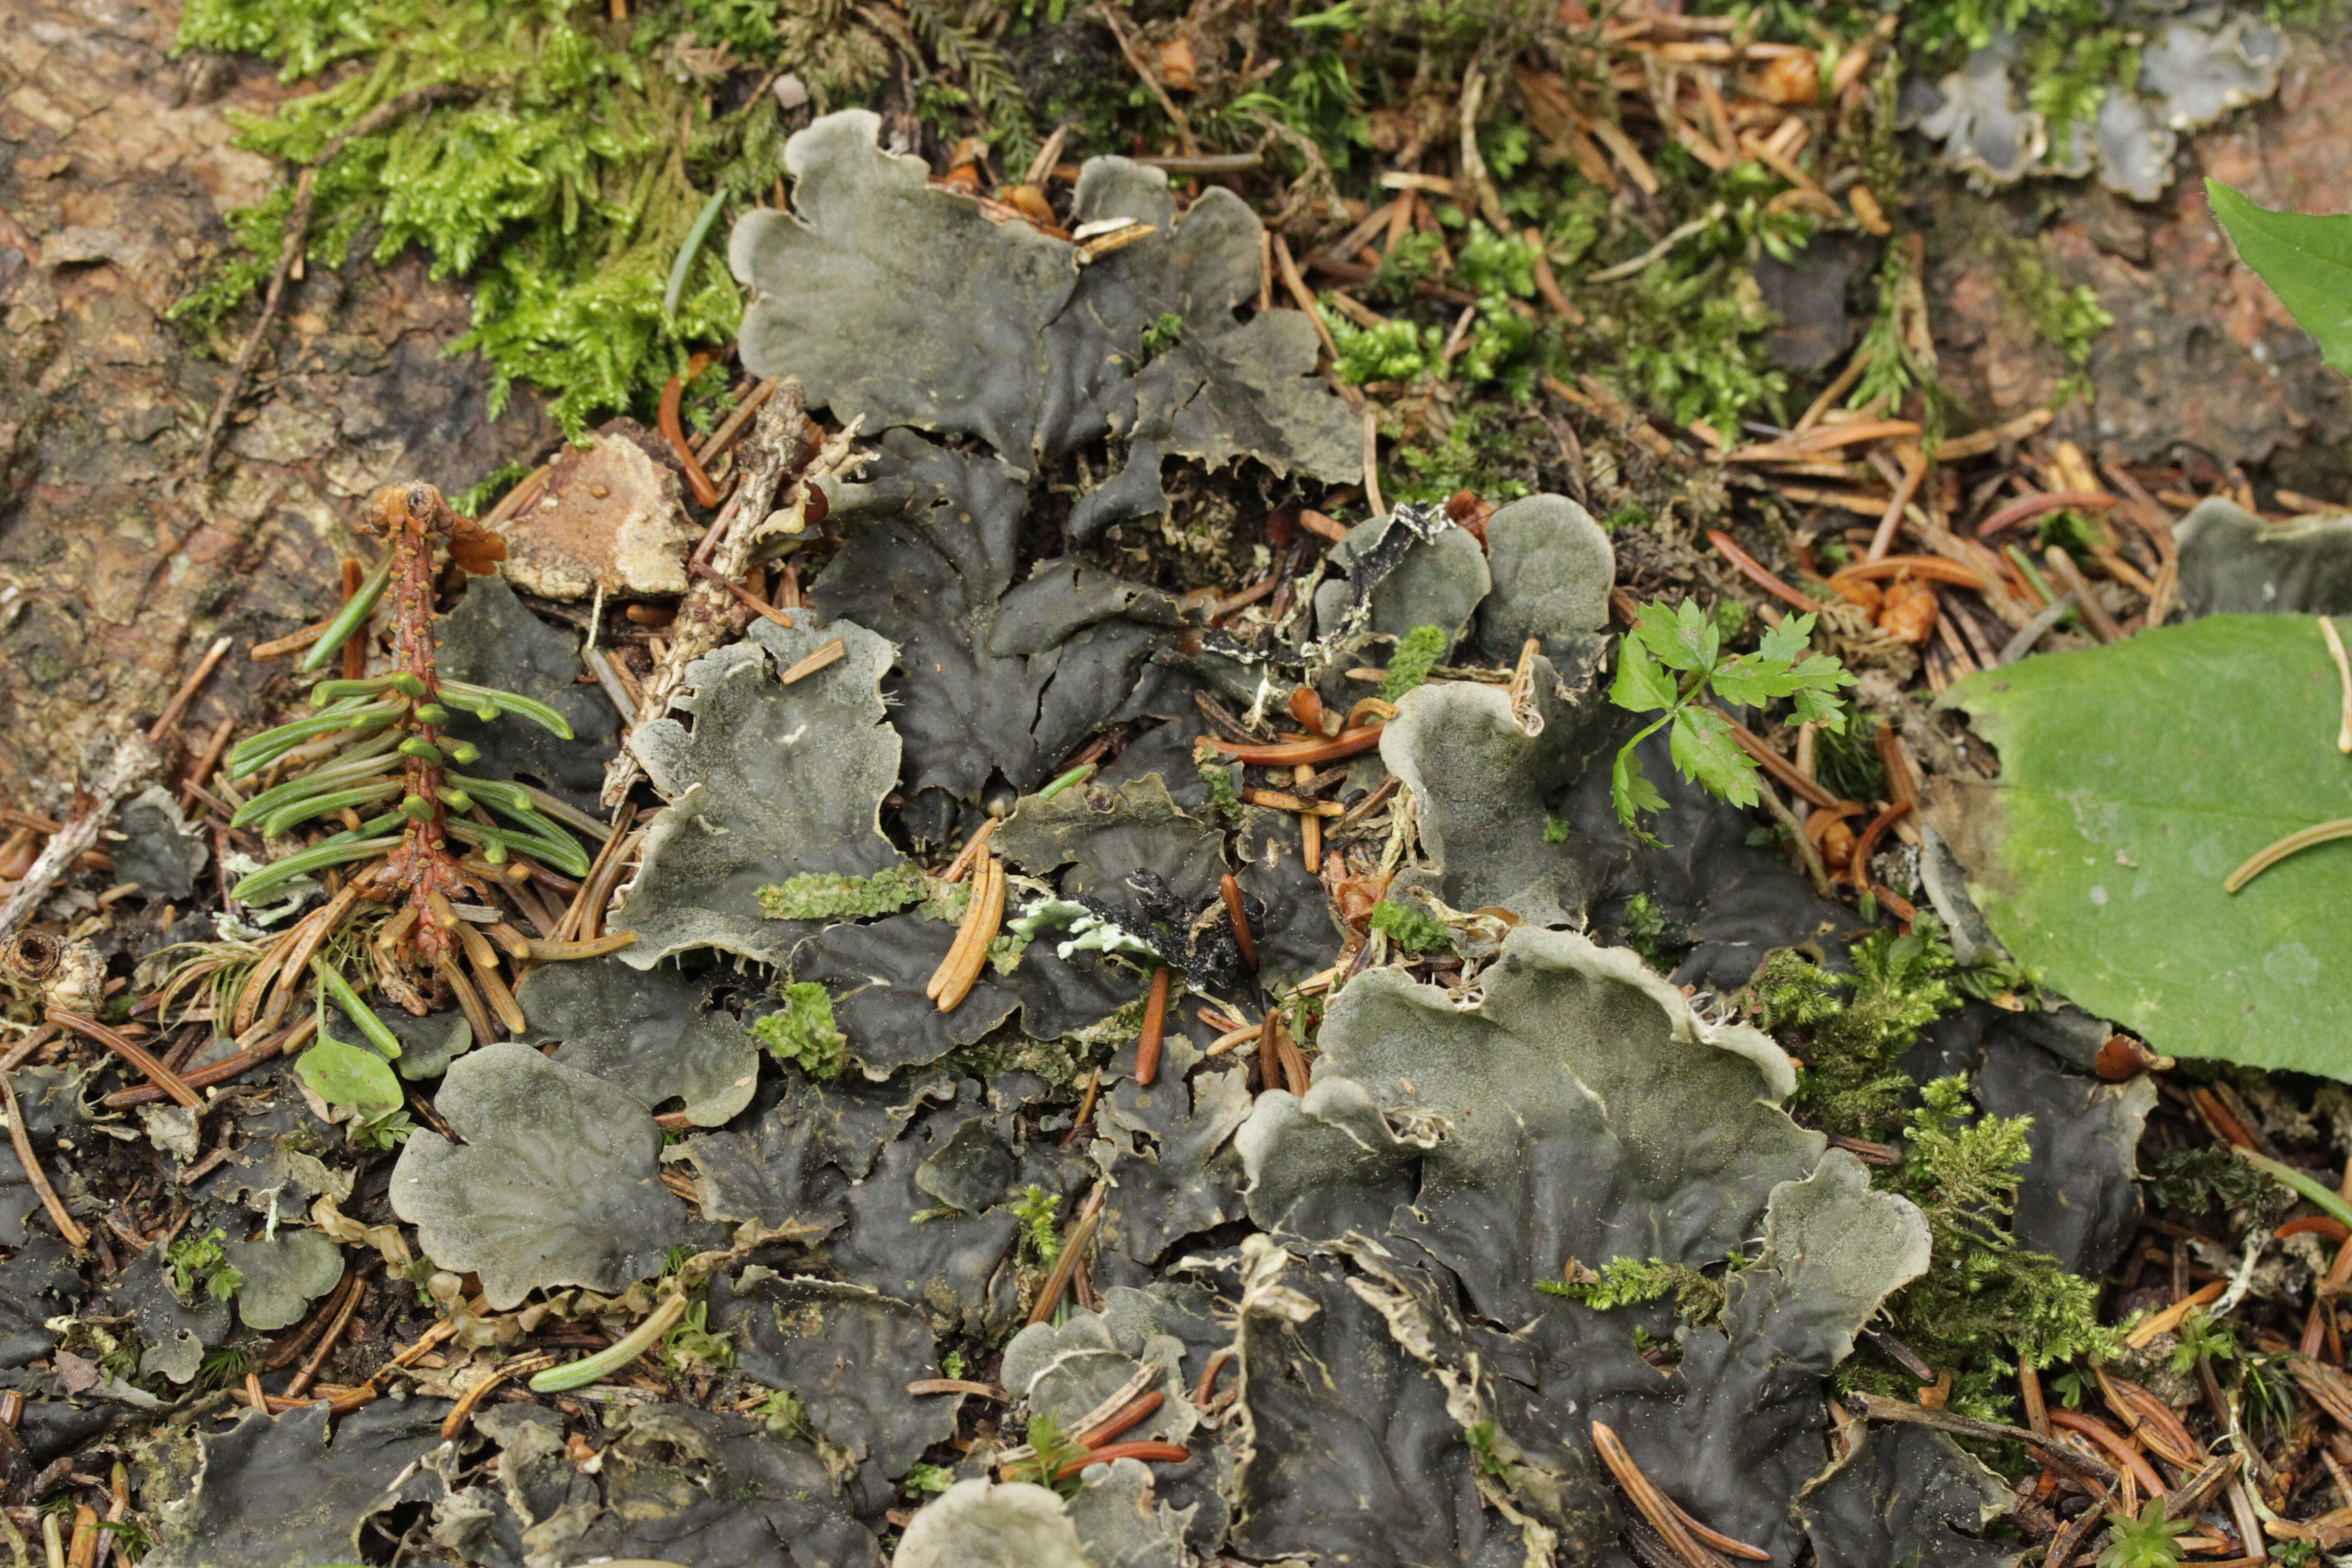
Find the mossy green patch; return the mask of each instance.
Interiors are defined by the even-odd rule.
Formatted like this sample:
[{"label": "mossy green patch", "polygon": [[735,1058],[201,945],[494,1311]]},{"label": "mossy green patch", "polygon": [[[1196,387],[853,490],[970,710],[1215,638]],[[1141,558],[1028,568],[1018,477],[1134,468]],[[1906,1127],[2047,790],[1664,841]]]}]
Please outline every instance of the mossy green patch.
[{"label": "mossy green patch", "polygon": [[1387,934],[1395,945],[1411,952],[1421,953],[1451,950],[1451,941],[1443,923],[1425,910],[1414,905],[1391,900],[1375,906],[1368,918],[1371,930]]},{"label": "mossy green patch", "polygon": [[874,917],[896,911],[929,897],[932,883],[917,866],[903,863],[866,878],[832,873],[803,873],[758,889],[757,895],[762,915],[774,920],[841,920]]},{"label": "mossy green patch", "polygon": [[756,1020],[751,1026],[751,1034],[777,1059],[797,1064],[811,1076],[824,1080],[838,1077],[847,1064],[847,1038],[835,1021],[831,998],[822,985],[812,982],[787,984],[782,991],[783,1008]]},{"label": "mossy green patch", "polygon": [[1444,628],[1433,625],[1418,626],[1398,639],[1391,653],[1379,691],[1381,700],[1393,703],[1410,691],[1425,683],[1436,664],[1445,656],[1450,639]]},{"label": "mossy green patch", "polygon": [[[192,0],[183,17],[179,47],[254,53],[279,65],[286,79],[324,79],[268,117],[240,121],[240,145],[314,172],[316,200],[304,247],[311,265],[344,267],[361,242],[378,264],[415,247],[437,276],[466,280],[476,292],[472,329],[456,346],[480,352],[492,371],[494,410],[519,381],[545,389],[554,418],[576,439],[602,412],[650,414],[660,389],[698,348],[723,344],[736,332],[741,304],[719,244],[704,243],[687,257],[674,305],[664,296],[698,219],[715,195],[729,212],[768,199],[782,173],[783,112],[774,94],[727,91],[737,78],[793,74],[822,108],[853,99],[887,68],[887,47],[845,0],[793,0],[777,7],[729,0],[652,0],[622,22],[555,0]],[[198,330],[214,330],[267,279],[279,256],[293,205],[291,187],[228,217],[233,247],[172,313]],[[363,118],[388,106],[405,109],[364,135],[347,136]],[[717,375],[688,406],[705,415],[725,386]],[[955,41],[951,29],[932,40],[944,60]],[[948,66],[984,75],[977,57]]]},{"label": "mossy green patch", "polygon": [[1900,1102],[1915,1083],[1895,1063],[1927,1025],[1959,1005],[1960,998],[1946,979],[1954,968],[1950,949],[1928,931],[1904,937],[1879,930],[1851,948],[1852,975],[1832,973],[1787,949],[1771,954],[1748,988],[1757,1022],[1767,1030],[1794,1031],[1801,1040],[1796,1051],[1804,1060],[1796,1102],[1805,1119],[1832,1131],[1866,1139],[1885,1138],[1900,1125]]}]

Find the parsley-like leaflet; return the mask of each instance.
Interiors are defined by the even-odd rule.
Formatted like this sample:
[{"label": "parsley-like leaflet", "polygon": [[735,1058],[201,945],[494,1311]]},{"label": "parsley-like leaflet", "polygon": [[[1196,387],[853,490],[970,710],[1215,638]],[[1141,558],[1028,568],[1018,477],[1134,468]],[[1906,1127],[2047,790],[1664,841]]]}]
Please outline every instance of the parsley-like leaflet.
[{"label": "parsley-like leaflet", "polygon": [[1646,843],[1659,842],[1637,825],[1640,812],[1663,810],[1666,802],[1643,771],[1634,748],[1655,731],[1670,726],[1671,755],[1677,771],[1733,805],[1756,805],[1758,766],[1738,744],[1728,722],[1707,699],[1750,706],[1780,698],[1792,699],[1795,722],[1819,722],[1831,731],[1843,731],[1845,716],[1835,692],[1855,681],[1835,658],[1811,650],[1810,637],[1817,617],[1809,614],[1791,617],[1766,632],[1754,653],[1725,655],[1718,623],[1687,598],[1677,608],[1656,603],[1641,605],[1634,626],[1622,641],[1612,700],[1636,713],[1660,712],[1662,716],[1627,741],[1616,755],[1612,770],[1612,800],[1622,822]]}]

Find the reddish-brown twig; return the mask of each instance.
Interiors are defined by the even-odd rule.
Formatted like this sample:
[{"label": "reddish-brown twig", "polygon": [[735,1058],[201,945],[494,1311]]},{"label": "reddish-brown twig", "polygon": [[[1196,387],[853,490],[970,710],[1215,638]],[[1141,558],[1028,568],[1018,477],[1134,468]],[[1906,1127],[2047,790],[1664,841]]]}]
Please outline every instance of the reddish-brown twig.
[{"label": "reddish-brown twig", "polygon": [[1055,1474],[1055,1479],[1066,1479],[1092,1465],[1129,1458],[1156,1463],[1185,1463],[1192,1458],[1189,1449],[1178,1445],[1158,1441],[1138,1441],[1098,1447],[1062,1466]]},{"label": "reddish-brown twig", "polygon": [[1244,744],[1214,737],[1205,737],[1206,742],[1234,760],[1249,765],[1281,766],[1328,762],[1356,755],[1377,749],[1383,725],[1369,725],[1358,730],[1347,731],[1327,741]]},{"label": "reddish-brown twig", "polygon": [[[672,376],[666,385],[657,409],[657,427],[676,457],[698,504],[707,510],[718,505],[720,498],[718,489],[706,472],[684,433],[680,417],[683,392],[688,376]],[[698,374],[706,359],[698,354],[690,363],[689,374]]]},{"label": "reddish-brown twig", "polygon": [[1065,1238],[1060,1257],[1045,1282],[1026,1321],[1033,1324],[1049,1321],[1082,1256],[1099,1225],[1108,1189],[1097,1184],[1080,1211],[1080,1215]]},{"label": "reddish-brown twig", "polygon": [[1235,876],[1227,872],[1222,877],[1220,889],[1221,897],[1234,931],[1236,947],[1244,967],[1255,973],[1260,965],[1255,937],[1250,926],[1240,886]]},{"label": "reddish-brown twig", "polygon": [[1163,965],[1154,971],[1150,984],[1137,1058],[1136,1080],[1139,1086],[1148,1088],[1155,1081],[1161,1052],[1173,971]]},{"label": "reddish-brown twig", "polygon": [[1738,570],[1770,593],[1804,612],[1818,614],[1824,608],[1820,603],[1792,587],[1758,562],[1720,530],[1710,530],[1707,536],[1717,551]]},{"label": "reddish-brown twig", "polygon": [[1850,864],[1853,881],[1857,888],[1870,886],[1869,861],[1885,832],[1897,820],[1912,810],[1912,803],[1898,801],[1881,812],[1856,840]]},{"label": "reddish-brown twig", "polygon": [[1977,527],[1977,537],[1989,538],[2009,526],[2057,510],[2103,510],[2117,505],[2118,498],[2097,491],[2058,491],[2030,496],[2000,510]]},{"label": "reddish-brown twig", "polygon": [[320,1339],[289,1384],[286,1397],[298,1398],[307,1390],[343,1334],[366,1292],[365,1279],[354,1273],[344,1281],[342,1298]]}]

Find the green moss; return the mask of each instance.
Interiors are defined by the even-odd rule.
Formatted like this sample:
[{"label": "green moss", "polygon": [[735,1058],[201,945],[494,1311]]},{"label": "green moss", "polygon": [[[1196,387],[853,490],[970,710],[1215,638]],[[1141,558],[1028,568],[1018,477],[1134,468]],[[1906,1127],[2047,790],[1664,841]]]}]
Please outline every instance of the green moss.
[{"label": "green moss", "polygon": [[225,1249],[226,1233],[216,1228],[203,1236],[188,1236],[172,1244],[165,1253],[165,1264],[171,1275],[173,1290],[184,1300],[193,1300],[201,1293],[218,1302],[231,1300],[244,1282],[242,1273],[227,1262]]},{"label": "green moss", "polygon": [[[192,0],[184,16],[179,47],[254,53],[279,65],[287,80],[325,79],[268,116],[240,121],[240,145],[296,165],[319,165],[306,252],[313,266],[344,267],[363,237],[379,264],[414,247],[428,257],[435,276],[464,279],[475,289],[473,329],[457,346],[481,353],[492,370],[494,407],[519,380],[548,391],[554,417],[575,438],[604,411],[650,413],[660,388],[696,349],[732,339],[741,305],[719,245],[706,243],[689,263],[675,310],[662,308],[667,281],[695,219],[714,193],[737,213],[767,197],[782,173],[782,110],[766,91],[729,108],[719,80],[748,66],[796,71],[823,106],[877,79],[888,61],[884,42],[857,25],[848,0],[799,0],[781,8],[732,0],[654,0],[624,25],[555,0]],[[233,248],[173,311],[198,330],[215,328],[267,279],[281,248],[292,197],[287,189],[229,217]],[[451,93],[319,161],[363,115],[427,86]]]},{"label": "green moss", "polygon": [[2294,1193],[2238,1159],[2229,1148],[2217,1145],[2194,1145],[2168,1150],[2154,1158],[2147,1172],[2149,1196],[2156,1205],[2200,1215],[2215,1209],[2247,1215],[2251,1225],[2266,1229],[2281,1221],[2297,1202]]},{"label": "green moss", "polygon": [[1627,900],[1624,914],[1628,944],[1654,969],[1664,971],[1670,967],[1664,961],[1664,940],[1667,931],[1666,921],[1649,892],[1637,892]]},{"label": "green moss", "polygon": [[1033,1183],[1012,1206],[1012,1211],[1020,1223],[1022,1246],[1028,1258],[1040,1268],[1050,1268],[1059,1258],[1062,1246],[1060,1228],[1061,1195]]},{"label": "green moss", "polygon": [[1388,489],[1392,501],[1442,501],[1463,489],[1498,504],[1530,493],[1535,468],[1525,444],[1524,418],[1516,405],[1464,402],[1434,444],[1420,439],[1398,447],[1392,454],[1396,471]]},{"label": "green moss", "polygon": [[1795,1053],[1805,1061],[1795,1101],[1807,1121],[1826,1130],[1865,1139],[1884,1139],[1900,1124],[1900,1102],[1915,1084],[1895,1064],[1927,1025],[1959,1005],[1960,998],[1946,979],[1954,967],[1949,949],[1930,930],[1906,936],[1876,931],[1851,948],[1852,975],[1834,974],[1789,950],[1774,952],[1751,983],[1748,994],[1758,1024],[1768,1030],[1793,1031],[1801,1038]]},{"label": "green moss", "polygon": [[1159,357],[1181,343],[1183,338],[1184,323],[1181,316],[1174,312],[1164,312],[1144,331],[1141,342],[1141,355],[1147,363]]},{"label": "green moss", "polygon": [[1673,1295],[1678,1314],[1696,1326],[1718,1321],[1726,1300],[1722,1282],[1696,1268],[1661,1258],[1621,1258],[1608,1261],[1597,1272],[1586,1271],[1582,1280],[1538,1282],[1538,1291],[1578,1300],[1597,1310],[1647,1303]]},{"label": "green moss", "polygon": [[812,1077],[825,1080],[839,1077],[848,1063],[847,1038],[836,1025],[831,998],[821,984],[812,982],[786,984],[781,994],[785,1006],[758,1019],[751,1026],[751,1033],[776,1059],[797,1064]]},{"label": "green moss", "polygon": [[1863,374],[1848,399],[1848,406],[1859,407],[1874,403],[1885,409],[1898,408],[1915,389],[1929,390],[1931,412],[1940,412],[1943,403],[1933,363],[1914,353],[1905,325],[1906,300],[1918,299],[1919,282],[1903,245],[1890,243],[1883,253],[1875,312],[1856,352],[1869,356]]},{"label": "green moss", "polygon": [[1390,899],[1374,907],[1369,917],[1370,929],[1387,934],[1395,945],[1411,952],[1451,951],[1451,942],[1444,924],[1433,916],[1416,906]]},{"label": "green moss", "polygon": [[1875,748],[1880,721],[1871,715],[1854,712],[1842,731],[1821,729],[1816,731],[1816,773],[1822,784],[1834,795],[1848,800],[1867,801],[1885,797],[1886,787],[1885,765]]},{"label": "green moss", "polygon": [[2082,373],[2098,339],[2115,325],[2115,318],[2099,304],[2095,290],[2087,284],[2068,284],[2040,243],[2028,240],[1999,240],[1994,247],[2003,300],[2075,372],[2061,382],[2060,399],[2089,395],[2092,383]]},{"label": "green moss", "polygon": [[758,889],[757,895],[763,917],[777,920],[838,920],[869,918],[895,911],[927,899],[931,893],[930,879],[913,865],[902,864],[866,878],[830,873],[805,873]]},{"label": "green moss", "polygon": [[1416,299],[1420,283],[1436,277],[1445,247],[1440,235],[1415,231],[1406,234],[1384,251],[1373,277],[1364,285],[1367,292],[1390,303],[1407,303]]},{"label": "green moss", "polygon": [[1923,1086],[1923,1102],[1908,1120],[1906,1157],[1886,1184],[1921,1206],[1930,1230],[1934,1261],[1927,1272],[1895,1296],[1889,1308],[1896,1335],[1935,1367],[2012,1367],[2021,1356],[2037,1367],[2119,1352],[2119,1335],[2097,1321],[2098,1283],[2066,1272],[2053,1258],[2021,1247],[2009,1231],[2023,1170],[2031,1156],[2027,1142],[2032,1119],[1978,1115],[1961,1078],[1948,1078]]},{"label": "green moss", "polygon": [[1214,745],[1204,738],[1194,745],[1193,763],[1209,794],[1211,805],[1218,816],[1230,825],[1239,825],[1243,805],[1235,779],[1236,765],[1225,760]]},{"label": "green moss", "polygon": [[1392,703],[1426,681],[1432,670],[1445,655],[1451,639],[1444,628],[1433,625],[1418,626],[1398,639],[1391,652],[1387,668],[1379,690],[1381,700]]},{"label": "green moss", "polygon": [[1441,338],[1435,327],[1417,327],[1409,320],[1396,319],[1374,327],[1360,326],[1326,305],[1321,311],[1338,349],[1337,373],[1343,383],[1356,386],[1369,383],[1407,383],[1417,379],[1436,361]]}]

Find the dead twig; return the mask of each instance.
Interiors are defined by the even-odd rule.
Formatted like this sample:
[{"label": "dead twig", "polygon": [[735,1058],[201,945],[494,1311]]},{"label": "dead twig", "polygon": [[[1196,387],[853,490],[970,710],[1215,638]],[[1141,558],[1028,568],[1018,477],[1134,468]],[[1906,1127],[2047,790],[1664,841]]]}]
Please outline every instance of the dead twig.
[{"label": "dead twig", "polygon": [[1955,1436],[2016,1442],[2027,1447],[2041,1462],[2103,1492],[2114,1487],[2119,1473],[2102,1460],[2079,1448],[2064,1445],[2026,1428],[1986,1421],[1878,1395],[1856,1394],[1848,1398],[1848,1408],[1864,1419],[1903,1422],[1928,1426]]},{"label": "dead twig", "polygon": [[[783,482],[809,466],[817,450],[815,427],[807,418],[798,379],[789,377],[760,409],[746,444],[742,481],[714,521],[708,549],[696,552],[718,579],[740,581],[749,563],[753,534],[767,517]],[[698,573],[681,602],[666,653],[643,684],[635,716],[606,773],[601,802],[607,810],[617,809],[643,769],[633,744],[645,724],[662,717],[682,684],[687,665],[732,637],[754,613],[707,576]]]},{"label": "dead twig", "polygon": [[1173,100],[1142,51],[1141,46],[1131,28],[1122,23],[1116,5],[1107,3],[1094,7],[1096,14],[1112,34],[1129,64],[1155,99],[1175,130],[1183,153],[1188,158],[1197,158],[1201,152],[1185,113]]},{"label": "dead twig", "polygon": [[92,847],[121,802],[142,788],[160,773],[161,762],[154,744],[141,733],[122,739],[86,807],[51,835],[49,840],[0,910],[0,941],[5,941],[32,914],[72,862]]}]

